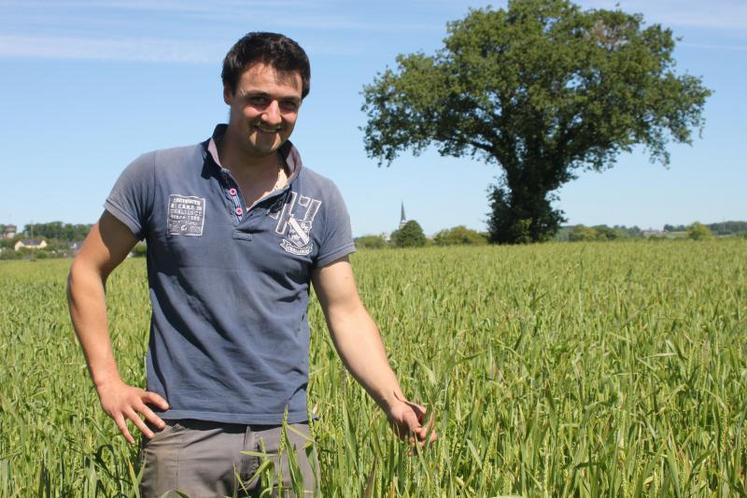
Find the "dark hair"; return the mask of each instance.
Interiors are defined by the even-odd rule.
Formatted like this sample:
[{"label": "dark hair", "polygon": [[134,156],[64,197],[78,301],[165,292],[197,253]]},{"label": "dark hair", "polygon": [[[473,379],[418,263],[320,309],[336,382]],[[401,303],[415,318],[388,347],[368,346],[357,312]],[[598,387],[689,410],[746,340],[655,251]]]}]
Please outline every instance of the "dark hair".
[{"label": "dark hair", "polygon": [[281,34],[266,32],[250,32],[236,42],[225,56],[221,75],[223,84],[235,92],[239,80],[244,71],[256,63],[263,63],[271,66],[278,71],[287,72],[299,72],[302,80],[302,99],[308,95],[310,88],[310,66],[308,58],[304,50],[293,40]]}]

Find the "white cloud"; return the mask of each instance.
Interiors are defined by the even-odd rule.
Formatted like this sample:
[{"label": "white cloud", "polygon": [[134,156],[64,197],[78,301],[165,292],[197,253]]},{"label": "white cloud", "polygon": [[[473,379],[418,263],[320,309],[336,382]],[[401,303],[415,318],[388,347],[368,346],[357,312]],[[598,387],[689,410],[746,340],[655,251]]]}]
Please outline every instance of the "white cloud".
[{"label": "white cloud", "polygon": [[747,51],[747,45],[737,45],[719,44],[701,43],[697,43],[681,42],[680,44],[681,46],[697,48],[709,49],[720,50],[726,50]]},{"label": "white cloud", "polygon": [[161,0],[157,2],[152,0],[57,0],[53,2],[46,0],[0,0],[0,6],[6,7],[34,9],[42,7],[62,9],[88,9],[158,11],[187,12],[207,12],[226,11],[232,13],[262,8],[282,8],[301,7],[309,4],[301,0],[214,0],[207,2],[200,0]]},{"label": "white cloud", "polygon": [[635,12],[642,13],[646,22],[657,22],[669,26],[734,30],[741,31],[747,34],[747,3],[743,0],[715,0],[709,1],[695,0],[582,0],[578,3],[587,8],[601,8],[608,9],[619,8],[627,12]]},{"label": "white cloud", "polygon": [[[65,36],[30,36],[0,35],[0,57],[94,60],[145,62],[189,63],[196,64],[220,62],[233,41],[211,42],[138,38],[121,38],[111,39]],[[309,53],[344,56],[358,55],[366,48],[354,42],[345,45],[317,40],[303,44]]]},{"label": "white cloud", "polygon": [[[349,40],[351,33],[368,33],[378,36],[406,33],[414,34],[445,30],[442,23],[430,23],[424,18],[393,17],[393,23],[365,17],[365,9],[333,0],[216,0],[209,2],[201,0],[99,0],[0,0],[0,8],[5,12],[0,24],[0,57],[13,57],[199,63],[211,63],[220,59],[233,41],[227,34],[250,28],[284,32],[305,33],[307,50],[333,55],[350,55],[365,50],[365,36]],[[727,31],[732,35],[729,41],[704,39],[698,44],[681,43],[685,46],[742,51],[747,34],[747,0],[655,0],[577,0],[585,8],[620,8],[629,12],[641,12],[648,23],[658,22],[671,27],[689,27]],[[437,4],[442,0],[414,0],[422,4]],[[160,33],[149,37],[138,37],[132,33]],[[144,27],[142,19],[147,19],[150,27]]]},{"label": "white cloud", "polygon": [[85,59],[160,62],[206,63],[218,61],[225,51],[225,46],[216,44],[200,43],[172,40],[135,38],[102,39],[75,37],[0,35],[0,57],[29,57],[63,59]]}]

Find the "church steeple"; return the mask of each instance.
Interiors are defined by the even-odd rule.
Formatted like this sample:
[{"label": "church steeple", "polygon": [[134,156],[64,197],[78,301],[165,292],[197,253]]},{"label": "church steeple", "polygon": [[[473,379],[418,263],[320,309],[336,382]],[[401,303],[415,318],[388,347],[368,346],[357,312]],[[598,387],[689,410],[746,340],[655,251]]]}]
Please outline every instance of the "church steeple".
[{"label": "church steeple", "polygon": [[402,200],[401,207],[401,215],[399,227],[400,228],[405,224],[407,220],[406,218],[404,206],[404,202]]}]

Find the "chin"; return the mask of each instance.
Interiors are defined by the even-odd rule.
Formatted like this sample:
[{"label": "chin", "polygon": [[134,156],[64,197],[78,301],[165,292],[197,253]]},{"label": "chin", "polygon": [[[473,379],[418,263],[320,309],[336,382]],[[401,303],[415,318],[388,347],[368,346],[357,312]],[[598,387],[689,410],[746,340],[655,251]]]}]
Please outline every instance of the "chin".
[{"label": "chin", "polygon": [[268,153],[277,150],[284,140],[278,137],[273,137],[273,139],[261,138],[257,137],[256,135],[252,134],[247,137],[245,144],[247,149],[251,149],[258,152],[265,151]]},{"label": "chin", "polygon": [[248,151],[253,155],[261,157],[262,156],[266,156],[275,153],[279,149],[282,142],[278,141],[268,146],[263,145],[251,144],[247,147]]}]

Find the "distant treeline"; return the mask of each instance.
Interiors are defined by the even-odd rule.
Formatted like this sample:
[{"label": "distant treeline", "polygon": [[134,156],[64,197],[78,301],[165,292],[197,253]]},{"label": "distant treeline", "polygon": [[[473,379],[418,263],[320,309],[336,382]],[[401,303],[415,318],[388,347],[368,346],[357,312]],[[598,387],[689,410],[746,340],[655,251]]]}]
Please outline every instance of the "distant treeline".
[{"label": "distant treeline", "polygon": [[[82,241],[91,229],[92,224],[70,224],[57,221],[46,223],[27,224],[22,231],[18,232],[16,238],[52,239],[69,242]],[[0,224],[0,234],[4,231],[6,225]]]},{"label": "distant treeline", "polygon": [[[663,230],[643,229],[637,226],[628,227],[623,225],[610,226],[606,225],[585,226],[581,224],[561,227],[553,240],[564,242],[593,241],[607,241],[633,239],[678,239],[683,238],[699,240],[717,236],[747,236],[747,221],[729,221],[706,225],[696,222],[689,225],[664,225]],[[364,235],[355,239],[356,247],[363,248],[413,247],[433,245],[441,246],[452,245],[480,245],[488,243],[488,234],[460,226],[442,230],[432,237],[426,237],[417,221],[411,220],[403,227],[389,235]]]},{"label": "distant treeline", "polygon": [[644,231],[637,226],[629,227],[621,225],[610,226],[604,225],[587,226],[579,224],[580,225],[566,226],[561,227],[556,234],[554,240],[558,241],[613,240],[633,238],[644,238]]},{"label": "distant treeline", "polygon": [[419,223],[414,220],[410,220],[401,227],[393,232],[388,237],[384,234],[376,235],[364,235],[355,239],[355,243],[358,248],[377,249],[392,247],[418,247],[434,245],[439,246],[462,245],[484,245],[488,243],[488,234],[479,232],[468,228],[462,225],[442,230],[430,238],[426,237]]},{"label": "distant treeline", "polygon": [[747,222],[741,221],[728,221],[719,223],[703,224],[696,222],[690,225],[664,225],[663,230],[643,230],[637,226],[629,227],[621,225],[611,226],[603,225],[587,226],[583,225],[565,226],[560,229],[556,235],[555,240],[562,241],[588,241],[613,240],[637,238],[677,238],[681,237],[694,238],[699,238],[715,236],[734,236],[747,235]]},{"label": "distant treeline", "polygon": [[[747,233],[747,221],[726,221],[721,223],[706,224],[706,225],[714,235],[739,235]],[[665,224],[662,231],[669,232],[683,232],[689,228],[684,225],[673,225]]]},{"label": "distant treeline", "polygon": [[[675,238],[683,235],[692,238],[693,226],[698,225],[697,235],[701,230],[709,236],[747,235],[747,221],[726,221],[721,223],[682,225],[665,224],[662,230],[645,230],[635,226],[629,227],[622,225],[609,226],[605,225],[586,226],[582,225],[562,226],[553,240],[560,241],[598,241],[658,237]],[[412,220],[405,227],[392,233],[390,237],[383,235],[367,235],[356,239],[357,246],[363,248],[404,247],[415,247],[425,245],[479,245],[488,243],[488,234],[459,226],[442,230],[430,238],[426,237],[418,223]],[[83,241],[93,224],[72,224],[56,221],[55,222],[28,224],[10,240],[0,240],[0,248],[11,249],[17,240],[30,238],[46,240],[50,245],[48,251],[66,252],[61,249],[69,247],[68,243]],[[0,224],[0,235],[8,225]]]}]

